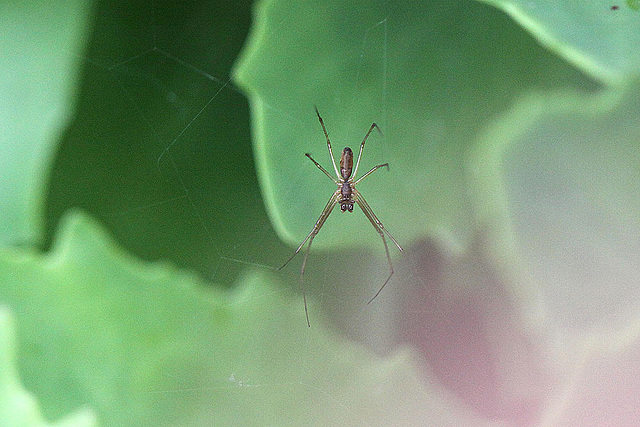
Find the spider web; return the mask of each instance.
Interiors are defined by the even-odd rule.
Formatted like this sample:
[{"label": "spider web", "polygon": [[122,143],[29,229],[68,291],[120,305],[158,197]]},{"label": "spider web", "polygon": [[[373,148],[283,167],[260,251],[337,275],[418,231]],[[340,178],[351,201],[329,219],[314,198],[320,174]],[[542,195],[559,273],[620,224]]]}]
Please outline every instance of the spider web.
[{"label": "spider web", "polygon": [[[243,301],[233,300],[214,312],[216,318],[251,307],[266,320],[283,318],[254,302],[268,301],[283,289],[296,297],[300,308],[299,324],[270,330],[296,330],[274,345],[246,327],[251,343],[232,347],[221,369],[201,373],[177,363],[155,364],[162,385],[133,389],[155,404],[165,396],[177,396],[189,405],[219,405],[222,399],[243,398],[258,413],[273,396],[292,395],[306,403],[323,402],[325,411],[353,413],[354,399],[337,385],[341,377],[327,366],[327,356],[313,353],[337,343],[315,332],[326,325],[383,354],[408,341],[419,350],[441,386],[426,399],[417,392],[412,397],[423,407],[446,413],[448,408],[437,399],[444,387],[489,419],[537,419],[536,407],[555,382],[547,381],[544,348],[522,320],[508,288],[484,256],[483,234],[459,259],[433,259],[439,252],[434,241],[404,242],[405,254],[393,260],[396,272],[380,297],[367,307],[366,303],[389,274],[381,241],[369,250],[323,246],[325,236],[334,243],[354,229],[376,234],[360,210],[352,215],[332,214],[314,242],[305,277],[312,329],[306,327],[298,281],[303,252],[284,271],[276,271],[295,249],[282,243],[271,224],[258,183],[253,151],[249,102],[233,83],[232,68],[247,36],[252,4],[186,2],[170,5],[151,0],[133,4],[99,2],[95,11],[91,38],[82,57],[84,65],[75,121],[64,136],[52,173],[48,207],[48,226],[53,234],[64,211],[77,205],[99,220],[126,250],[147,261],[165,260],[205,277],[213,292],[247,282],[247,271],[261,271],[266,288]],[[522,51],[541,58],[532,41],[507,30],[508,37],[495,37],[497,30],[511,24],[479,3],[424,3],[424,14],[383,0],[366,10],[344,9],[327,21],[321,3],[310,17],[323,25],[341,25],[338,44],[349,42],[350,62],[360,64],[331,85],[327,98],[340,107],[341,118],[322,113],[337,154],[343,142],[355,148],[371,122],[357,123],[350,111],[360,104],[375,105],[375,120],[384,131],[415,123],[418,130],[403,151],[416,158],[416,166],[400,180],[377,172],[360,189],[392,234],[396,226],[387,220],[390,210],[396,209],[410,225],[433,207],[412,199],[417,192],[465,196],[465,188],[440,189],[450,175],[467,170],[458,157],[474,134],[466,125],[483,127],[489,116],[497,115],[514,99],[501,93],[511,84],[502,86],[490,102],[495,82],[517,82],[528,88],[538,88],[538,66],[552,61],[523,61]],[[304,191],[305,197],[290,204],[301,211],[287,217],[287,225],[298,220],[309,231],[334,188],[302,154],[309,152],[331,172],[323,136],[313,112],[314,99],[286,100],[270,95],[265,110],[292,129],[286,160],[296,153],[306,164],[286,174],[292,198]],[[350,383],[354,398],[386,389],[385,369],[369,372],[366,353],[362,363],[343,370],[346,377],[372,374],[374,381]],[[364,169],[390,160],[384,136],[374,135],[360,168]],[[264,353],[277,346],[280,351],[290,344],[283,364],[263,369]],[[290,35],[297,17],[269,23],[270,35]],[[466,209],[455,209],[453,224],[416,224],[414,229],[454,228],[457,220],[468,221]],[[399,202],[380,205],[375,193],[383,179],[394,180],[385,186]],[[416,58],[405,54],[415,48],[435,66],[405,67]],[[203,347],[242,342],[245,330],[217,342],[205,338]],[[409,79],[398,85],[397,69],[411,69],[407,76],[434,73],[433,79]],[[318,137],[296,138],[297,129],[306,129],[313,121]],[[533,64],[530,80],[521,81],[523,64]],[[403,15],[416,17],[403,35]],[[119,379],[132,380],[127,373],[104,374],[111,379]],[[344,368],[339,351],[328,364]],[[183,353],[179,336],[169,350]],[[285,37],[263,37],[272,43],[289,42]],[[463,133],[451,134],[452,124],[462,124]],[[286,7],[303,9],[303,2],[291,2]],[[501,108],[482,109],[500,99]],[[443,96],[424,97],[426,88]],[[171,315],[186,313],[170,305]],[[278,291],[266,287],[273,283],[282,286]],[[520,187],[528,193],[530,178]],[[404,140],[392,131],[389,139]],[[510,62],[503,76],[498,69]],[[451,291],[451,284],[466,288]],[[494,61],[501,67],[485,66]],[[463,179],[452,184],[465,186]]]},{"label": "spider web", "polygon": [[[91,41],[84,57],[85,67],[76,121],[65,135],[53,173],[48,218],[51,231],[68,206],[82,206],[104,223],[124,247],[146,260],[168,259],[182,267],[200,272],[216,286],[230,287],[245,269],[256,268],[274,272],[294,249],[281,242],[273,229],[262,202],[252,153],[248,100],[233,84],[230,70],[239,53],[250,22],[250,4],[217,5],[181,4],[173,10],[152,1],[145,4],[100,4]],[[386,263],[379,264],[384,251],[380,242],[378,257],[351,251],[311,252],[305,283],[325,283],[334,276],[337,287],[306,290],[309,297],[323,303],[310,305],[312,325],[321,318],[319,307],[324,307],[335,325],[352,336],[361,338],[380,350],[387,350],[394,344],[385,340],[392,333],[385,303],[364,305],[376,289],[357,287],[353,283],[382,284],[387,275]],[[383,76],[382,99],[387,97],[388,16],[371,23],[353,57],[373,59]],[[257,383],[232,369],[225,378],[220,378],[221,388],[235,386],[269,394],[283,387],[303,385],[329,397],[331,392],[295,378],[276,384]],[[368,221],[359,213],[328,220],[321,233],[336,233],[350,221]],[[297,291],[300,264],[293,264],[277,275]],[[325,179],[313,168],[300,172],[300,181]],[[396,272],[387,289],[408,279],[395,261]],[[224,27],[212,24],[213,16],[222,12],[228,21]],[[383,129],[387,120],[386,103],[382,103],[378,122]],[[318,125],[317,154],[327,149]],[[187,398],[192,390],[153,390],[149,393],[183,393]],[[339,269],[346,268],[354,276],[341,283]],[[299,106],[313,114],[313,99]],[[332,192],[317,197],[320,208]],[[280,114],[288,115],[276,105],[269,106]],[[360,71],[352,85],[359,87]],[[287,22],[279,22],[275,29],[286,27]],[[305,218],[311,227],[316,218]]]},{"label": "spider web", "polygon": [[[76,122],[67,132],[54,169],[49,208],[50,230],[69,206],[81,206],[105,224],[121,245],[145,260],[170,260],[181,268],[201,273],[215,288],[235,286],[246,271],[259,269],[290,290],[298,291],[299,268],[304,252],[285,271],[275,271],[294,249],[280,241],[269,220],[258,184],[251,142],[249,103],[234,85],[232,71],[250,24],[250,3],[182,3],[171,6],[151,1],[140,4],[98,4],[92,38],[83,57],[85,64]],[[382,243],[368,251],[344,249],[322,251],[323,236],[340,236],[355,224],[370,226],[360,211],[353,215],[332,215],[318,236],[307,265],[306,284],[312,328],[305,337],[307,344],[291,352],[290,363],[310,367],[311,375],[294,372],[277,379],[247,374],[247,367],[256,361],[253,349],[238,348],[237,357],[225,372],[199,388],[178,387],[192,383],[180,366],[168,366],[165,373],[169,386],[140,392],[153,395],[178,395],[186,400],[208,398],[213,401],[223,394],[243,396],[254,404],[276,395],[307,391],[337,410],[351,410],[322,371],[312,368],[327,362],[307,349],[317,348],[313,327],[325,323],[380,352],[391,350],[399,339],[393,326],[402,293],[396,288],[409,286],[429,275],[426,257],[413,263],[410,252],[395,261],[396,273],[379,299],[367,307],[366,302],[388,276]],[[439,379],[493,419],[504,416],[502,400],[513,384],[517,394],[529,396],[522,384],[546,384],[537,378],[536,345],[513,326],[504,288],[482,259],[469,257],[466,270],[457,265],[453,281],[483,288],[472,302],[412,305],[417,318],[422,319],[417,336],[430,338],[424,354]],[[383,131],[398,122],[387,102],[393,81],[388,75],[399,52],[388,49],[397,45],[394,10],[384,2],[385,11],[352,34],[358,42],[351,55],[360,64],[351,81],[336,81],[332,94],[346,111],[358,104],[369,74],[379,75],[377,122]],[[314,99],[303,99],[288,105],[273,97],[266,100],[269,113],[287,118],[292,128],[307,126],[294,112],[306,111],[312,122]],[[320,187],[306,183],[327,180],[308,162],[308,168],[294,171],[291,180],[292,194]],[[308,149],[330,171],[322,133],[316,122],[317,140],[290,143],[301,158]],[[317,213],[299,218],[310,229],[332,191],[330,185],[311,202],[307,197],[303,211]],[[429,134],[418,157],[433,159],[435,167],[439,156],[426,154],[441,148],[439,135]],[[371,146],[362,169],[387,160],[384,143]],[[331,137],[355,147],[358,142],[333,125],[334,118],[323,114]],[[452,64],[471,56],[446,54],[435,60],[444,75],[456,69]],[[376,210],[375,182],[381,175],[377,173],[362,191]],[[491,359],[506,355],[515,362],[493,375],[486,373],[497,366]],[[442,5],[463,15],[479,13],[472,5]],[[268,31],[285,33],[293,23],[285,20],[271,24]],[[403,197],[401,209],[425,212],[408,197]],[[371,123],[354,124],[349,131],[362,135]],[[489,323],[508,325],[493,332],[482,338]],[[394,186],[400,196],[411,195],[402,182]],[[427,288],[425,302],[443,296]],[[452,52],[458,49],[442,36],[439,42]],[[467,83],[467,74],[453,74],[455,82]],[[489,385],[497,392],[478,391],[477,384]],[[300,327],[306,330],[300,294]],[[468,41],[492,30],[468,33]],[[365,392],[363,383],[353,383],[354,392]],[[475,18],[474,25],[460,28],[481,28],[483,20]],[[502,344],[507,351],[495,353],[490,347]],[[365,372],[366,362],[349,373]],[[267,289],[258,298],[268,299],[273,291]],[[447,126],[425,126],[431,133]],[[433,307],[434,316],[418,316]],[[520,411],[507,401],[506,411]],[[393,234],[395,227],[379,216]],[[510,376],[511,370],[530,371]],[[481,313],[473,306],[480,306],[490,314]],[[331,362],[340,365],[338,353]],[[432,248],[418,248],[423,255]],[[458,88],[449,86],[454,96]]]},{"label": "spider web", "polygon": [[[250,4],[246,4],[242,13],[230,13],[228,26],[218,27],[210,23],[212,15],[224,11],[223,6],[190,4],[175,10],[161,9],[156,2],[143,5],[102,5],[97,17],[93,38],[84,57],[85,70],[77,118],[65,137],[53,174],[48,218],[50,229],[54,230],[60,216],[69,206],[81,206],[94,214],[114,232],[119,242],[145,260],[170,259],[179,266],[199,271],[218,286],[231,286],[238,275],[249,266],[275,271],[293,250],[279,240],[268,219],[258,186],[252,150],[247,99],[233,84],[230,72],[244,41],[249,23]],[[332,271],[348,257],[347,268],[368,277],[364,282],[383,283],[387,267],[379,268],[379,258],[350,252],[328,254],[312,250],[306,283],[333,275]],[[388,19],[384,17],[370,24],[354,57],[362,64],[374,62],[383,78],[382,97],[386,98],[387,48]],[[342,297],[329,303],[341,306],[342,316],[354,317],[351,301],[367,301],[372,290],[341,286],[335,289],[315,289],[320,296],[339,293]],[[368,223],[359,213],[345,216],[332,215],[321,232],[335,233],[355,222]],[[296,284],[300,265],[293,263],[280,276]],[[319,125],[315,151],[326,164],[326,148]],[[298,182],[323,179],[314,168],[299,172]],[[318,216],[331,191],[329,186],[326,193],[318,195]],[[383,101],[378,122],[384,130],[387,111]],[[299,106],[313,114],[313,99]],[[357,89],[360,85],[361,66],[352,85]],[[316,218],[301,219],[311,227]],[[270,104],[273,109],[286,116],[286,111]],[[356,303],[356,312],[367,309]],[[276,28],[285,28],[287,23],[282,21]],[[381,244],[374,249],[385,254]],[[353,324],[350,318],[342,326]],[[370,166],[365,160],[362,170]],[[384,154],[384,143],[379,149]]]},{"label": "spider web", "polygon": [[[102,6],[104,10],[99,11],[93,39],[87,51],[84,92],[90,94],[81,97],[78,118],[67,135],[55,171],[65,171],[53,178],[51,217],[56,218],[68,205],[85,206],[116,231],[119,241],[145,259],[172,259],[179,265],[196,269],[218,283],[230,283],[240,266],[224,265],[224,258],[245,260],[252,255],[240,252],[258,233],[273,244],[277,242],[261,206],[252,159],[245,98],[230,83],[229,70],[241,46],[242,37],[229,38],[235,43],[226,46],[207,41],[220,39],[222,31],[206,25],[209,13],[196,3],[174,10],[159,9],[154,2],[142,5]],[[88,181],[85,193],[70,194],[64,190],[72,184],[63,181],[78,177]],[[96,141],[96,130],[85,124],[112,121],[113,126],[98,129],[105,143],[84,144],[86,140]],[[247,28],[249,16],[247,4],[244,15],[238,28]],[[233,180],[233,189],[225,182],[212,182],[212,176]],[[256,258],[256,252],[251,262],[263,265],[267,260]],[[211,190],[229,186],[229,194]],[[71,155],[85,159],[82,167]],[[186,53],[183,59],[169,52]],[[250,224],[256,228],[238,227],[241,223]],[[110,175],[113,169],[120,171],[119,177]],[[126,35],[114,41],[113,33]],[[84,169],[74,174],[67,173],[80,167]],[[130,26],[128,19],[134,20],[139,26]],[[219,173],[211,175],[211,164]],[[88,170],[93,176],[81,176]],[[210,58],[217,61],[209,65]]]}]

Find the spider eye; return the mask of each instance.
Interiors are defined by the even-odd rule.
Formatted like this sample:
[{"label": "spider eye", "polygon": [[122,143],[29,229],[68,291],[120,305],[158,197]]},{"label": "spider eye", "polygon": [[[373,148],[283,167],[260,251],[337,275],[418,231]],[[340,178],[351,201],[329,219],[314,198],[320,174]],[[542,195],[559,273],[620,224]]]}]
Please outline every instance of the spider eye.
[{"label": "spider eye", "polygon": [[353,212],[353,204],[349,204],[348,206],[348,210],[349,212]]},{"label": "spider eye", "polygon": [[347,210],[347,204],[341,204],[341,211],[344,212]]}]

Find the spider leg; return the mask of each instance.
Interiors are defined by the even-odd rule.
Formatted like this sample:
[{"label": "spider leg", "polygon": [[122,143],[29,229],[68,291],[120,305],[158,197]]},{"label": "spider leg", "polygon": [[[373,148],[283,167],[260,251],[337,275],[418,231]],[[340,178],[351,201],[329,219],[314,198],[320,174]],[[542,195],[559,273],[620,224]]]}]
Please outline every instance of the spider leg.
[{"label": "spider leg", "polygon": [[376,123],[372,123],[371,127],[369,129],[360,145],[360,148],[358,158],[356,162],[356,165],[352,175],[355,179],[357,172],[358,168],[362,154],[365,143],[374,128],[375,128],[379,131],[378,132],[382,133]]},{"label": "spider leg", "polygon": [[384,233],[386,232],[391,239],[401,252],[402,248],[384,227],[360,193],[354,190],[355,200],[371,223],[374,228],[382,238],[389,267],[390,273],[386,280],[373,297],[369,300],[367,304],[370,304],[381,292],[387,284],[394,273],[393,265],[391,259],[386,239]]},{"label": "spider leg", "polygon": [[330,178],[333,182],[337,184],[339,182],[331,176],[318,162],[313,159],[309,153],[305,153],[305,156],[307,156],[322,172]]},{"label": "spider leg", "polygon": [[390,271],[389,275],[383,284],[378,290],[374,296],[367,302],[367,305],[371,303],[381,292],[383,289],[387,284],[391,278],[394,272],[393,266],[390,257],[388,246],[385,238],[383,233],[381,232],[380,231],[380,235],[382,238],[384,245]]},{"label": "spider leg", "polygon": [[366,201],[360,192],[354,189],[354,192],[356,201],[372,224],[376,230],[380,230],[387,234],[387,235],[402,253],[403,249],[396,240],[383,225],[374,213],[372,209]]},{"label": "spider leg", "polygon": [[304,288],[304,274],[307,260],[309,255],[312,242],[314,238],[318,233],[325,222],[338,202],[338,199],[340,195],[340,189],[338,189],[330,198],[310,233],[305,238],[293,254],[278,270],[280,270],[286,266],[300,251],[306,242],[309,241],[301,267],[300,278],[300,284],[303,296],[306,317],[309,328],[310,326],[306,298],[306,294]]},{"label": "spider leg", "polygon": [[317,108],[315,106],[315,110],[321,125],[327,141],[328,148],[333,165],[334,169],[336,173],[336,176],[340,177],[341,176],[336,165],[334,157],[330,140],[326,128]]},{"label": "spider leg", "polygon": [[304,305],[306,320],[309,328],[310,327],[310,323],[307,304],[306,295],[304,284],[304,274],[308,257],[310,252],[310,248],[314,238],[317,232],[309,238],[309,243],[305,252],[301,268],[300,279],[300,286],[303,296]]},{"label": "spider leg", "polygon": [[278,268],[278,271],[284,268],[300,251],[304,245],[311,237],[316,235],[319,231],[322,226],[337,203],[337,200],[341,190],[337,190],[332,196],[329,200],[322,212],[319,218],[316,222],[313,228],[309,234],[305,238],[293,254],[282,266]]},{"label": "spider leg", "polygon": [[381,164],[374,167],[356,181],[355,180],[354,185],[358,184],[358,183],[378,169],[382,167],[386,167],[389,168],[389,164],[387,163],[383,163],[385,164]]}]

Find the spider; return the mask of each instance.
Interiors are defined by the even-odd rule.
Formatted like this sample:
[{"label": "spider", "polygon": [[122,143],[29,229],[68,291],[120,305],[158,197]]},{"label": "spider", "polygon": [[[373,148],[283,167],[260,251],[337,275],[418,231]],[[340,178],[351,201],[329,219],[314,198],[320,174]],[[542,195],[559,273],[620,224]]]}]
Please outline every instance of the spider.
[{"label": "spider", "polygon": [[[340,159],[340,172],[337,167],[332,150],[332,146],[322,118],[316,108],[315,110],[327,141],[328,149],[337,178],[333,178],[330,173],[307,153],[304,154],[330,179],[337,185],[337,189],[330,198],[311,231],[305,238],[292,255],[278,270],[284,268],[300,251],[307,241],[309,242],[302,264],[300,276],[302,285],[307,260],[313,240],[337,204],[340,204],[341,212],[353,212],[354,203],[358,205],[381,237],[383,242],[390,271],[389,275],[383,284],[367,304],[371,303],[380,293],[389,281],[394,272],[385,235],[386,234],[402,253],[403,249],[395,239],[382,224],[360,192],[356,190],[356,185],[381,167],[389,167],[388,163],[381,164],[374,167],[357,180],[355,179],[365,143],[374,128],[381,132],[376,123],[372,124],[360,145],[359,154],[356,162],[355,169],[353,169],[353,152],[348,146],[343,149]],[[306,320],[310,328],[310,324],[304,287],[302,287]]]}]

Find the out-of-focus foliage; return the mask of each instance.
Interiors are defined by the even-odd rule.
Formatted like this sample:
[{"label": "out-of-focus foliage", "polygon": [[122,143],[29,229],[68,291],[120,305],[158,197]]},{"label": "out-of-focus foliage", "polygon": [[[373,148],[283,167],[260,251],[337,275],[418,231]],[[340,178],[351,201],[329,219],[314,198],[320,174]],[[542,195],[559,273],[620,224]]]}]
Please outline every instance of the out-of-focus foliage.
[{"label": "out-of-focus foliage", "polygon": [[[429,394],[438,394],[436,384],[426,389],[418,380],[408,353],[404,352],[383,360],[327,331],[318,321],[311,330],[306,326],[301,302],[277,290],[267,275],[247,273],[234,291],[206,290],[194,276],[163,265],[147,265],[125,254],[98,226],[77,212],[66,218],[53,250],[47,255],[20,249],[0,253],[0,301],[14,311],[20,330],[19,363],[27,388],[42,400],[46,414],[55,419],[81,406],[90,405],[103,425],[245,425],[278,424],[286,407],[286,417],[292,424],[327,423],[334,425],[352,425],[360,423],[416,424],[428,419],[433,424],[452,424],[464,410],[453,400],[439,399],[426,404]],[[2,360],[0,405],[3,422],[9,419],[21,421],[22,425],[38,425],[23,413],[34,403],[17,386],[15,359],[16,340],[6,311],[0,319]],[[76,425],[87,425],[89,413],[75,418]],[[466,422],[476,424],[480,421],[467,412]],[[30,418],[37,421],[39,414],[32,408]]]},{"label": "out-of-focus foliage", "polygon": [[77,93],[79,54],[86,38],[90,17],[91,2],[77,0],[66,2],[63,8],[57,3],[46,0],[24,3],[7,1],[0,4],[0,108],[0,245],[41,244],[43,240],[44,204],[48,174],[60,135],[73,113],[73,95]]},{"label": "out-of-focus foliage", "polygon": [[[60,425],[133,425],[281,424],[283,412],[290,424],[462,424],[629,425],[638,419],[637,346],[640,331],[638,179],[638,75],[640,16],[632,1],[559,4],[532,1],[452,2],[303,2],[266,0],[257,2],[250,22],[250,2],[99,2],[95,4],[8,3],[0,7],[3,82],[0,97],[1,132],[0,291],[0,425],[43,425],[45,420],[61,420]],[[379,287],[387,268],[379,237],[360,213],[332,216],[318,238],[307,279],[313,328],[306,328],[301,298],[291,298],[283,288],[300,284],[285,273],[271,273],[291,253],[275,236],[295,245],[307,234],[334,187],[303,155],[308,151],[330,170],[325,141],[313,110],[314,103],[322,113],[337,154],[346,144],[356,149],[372,121],[383,129],[368,141],[359,173],[388,160],[391,171],[378,171],[359,186],[382,221],[407,249],[395,261],[397,273],[375,303],[365,307],[367,297]],[[117,244],[87,214],[69,214],[49,253],[38,252],[45,220],[51,241],[65,210],[78,205],[107,227]],[[392,356],[380,358],[325,327],[322,311],[334,325]],[[121,246],[145,260],[167,259],[211,279],[133,258]],[[412,345],[421,358],[395,350],[406,343]],[[72,106],[76,108],[72,125],[64,132]]]}]

